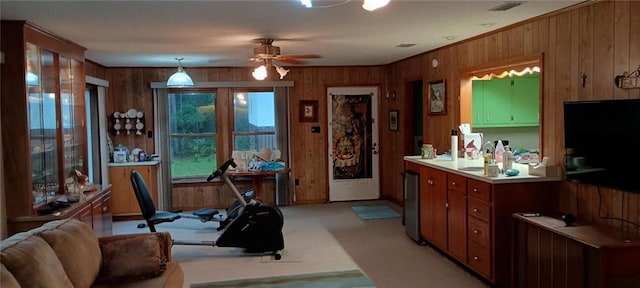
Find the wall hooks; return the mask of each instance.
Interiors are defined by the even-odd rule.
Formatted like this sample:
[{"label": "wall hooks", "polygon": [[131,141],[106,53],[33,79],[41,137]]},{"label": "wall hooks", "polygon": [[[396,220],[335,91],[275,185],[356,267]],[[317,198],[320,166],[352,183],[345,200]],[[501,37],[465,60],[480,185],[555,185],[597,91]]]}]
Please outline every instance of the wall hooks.
[{"label": "wall hooks", "polygon": [[629,73],[625,71],[622,75],[619,75],[615,76],[614,81],[616,87],[624,89],[640,88],[640,64],[636,70]]},{"label": "wall hooks", "polygon": [[395,91],[391,91],[387,92],[387,93],[385,97],[388,101],[395,101],[396,97],[396,95]]}]

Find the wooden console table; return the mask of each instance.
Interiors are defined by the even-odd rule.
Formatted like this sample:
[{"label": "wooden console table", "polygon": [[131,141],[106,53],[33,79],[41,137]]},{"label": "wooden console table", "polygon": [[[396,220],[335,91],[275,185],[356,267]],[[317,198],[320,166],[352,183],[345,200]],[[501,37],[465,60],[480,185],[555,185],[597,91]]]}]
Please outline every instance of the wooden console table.
[{"label": "wooden console table", "polygon": [[557,217],[540,216],[536,217],[525,217],[519,214],[514,214],[514,254],[513,271],[514,287],[596,287],[609,288],[640,287],[640,236],[637,231],[633,233],[625,233],[611,227],[603,227],[591,225],[581,225],[578,218],[577,225],[568,227]]},{"label": "wooden console table", "polygon": [[[264,193],[262,190],[262,182],[264,178],[270,176],[274,176],[277,174],[288,174],[290,171],[289,167],[281,170],[269,171],[236,171],[228,170],[228,176],[232,178],[237,177],[247,177],[252,179],[252,183],[254,190],[255,188],[256,194],[258,199],[263,199]],[[273,202],[275,206],[276,202],[277,196],[274,190],[274,197]]]}]

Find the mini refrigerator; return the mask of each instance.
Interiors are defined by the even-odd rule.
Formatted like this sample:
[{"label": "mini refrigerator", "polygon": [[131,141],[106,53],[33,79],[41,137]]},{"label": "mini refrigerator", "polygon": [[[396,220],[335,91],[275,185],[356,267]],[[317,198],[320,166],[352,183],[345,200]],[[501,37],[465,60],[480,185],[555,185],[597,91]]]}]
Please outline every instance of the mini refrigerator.
[{"label": "mini refrigerator", "polygon": [[404,175],[404,194],[405,228],[406,234],[413,240],[418,243],[424,243],[420,234],[420,186],[420,177],[418,172],[409,170],[406,170]]}]

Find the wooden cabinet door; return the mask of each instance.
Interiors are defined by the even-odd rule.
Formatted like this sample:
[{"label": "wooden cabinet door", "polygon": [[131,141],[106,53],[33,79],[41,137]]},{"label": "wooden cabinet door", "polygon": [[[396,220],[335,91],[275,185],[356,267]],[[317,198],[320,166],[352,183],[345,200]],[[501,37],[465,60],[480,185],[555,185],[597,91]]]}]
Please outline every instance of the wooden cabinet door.
[{"label": "wooden cabinet door", "polygon": [[484,124],[484,83],[487,81],[479,80],[473,80],[472,83],[472,121],[473,127],[482,127]]},{"label": "wooden cabinet door", "polygon": [[450,190],[448,192],[448,250],[450,254],[465,264],[467,260],[467,200],[465,194],[458,191]]},{"label": "wooden cabinet door", "polygon": [[112,234],[112,226],[111,201],[111,197],[110,192],[108,192],[91,202],[92,209],[93,229],[95,233],[99,236],[107,236]]},{"label": "wooden cabinet door", "polygon": [[130,179],[131,170],[135,170],[140,173],[145,182],[145,183],[157,209],[158,205],[157,176],[157,166],[149,165],[140,165],[138,166],[113,166],[109,167],[110,179],[112,186],[112,211],[114,215],[122,215],[126,214],[131,215],[141,215],[141,213]]},{"label": "wooden cabinet door", "polygon": [[112,211],[114,215],[122,214],[131,213],[131,204],[132,196],[135,198],[129,177],[130,171],[130,167],[109,167],[109,176],[112,186],[111,190],[112,194]]},{"label": "wooden cabinet door", "polygon": [[88,225],[88,226],[93,228],[93,224],[92,211],[91,205],[85,205],[81,208],[82,209],[72,216],[71,217],[79,220],[83,222]]},{"label": "wooden cabinet door", "polygon": [[511,95],[512,91],[511,80],[510,78],[505,78],[501,79],[494,79],[484,82],[484,123],[487,126],[499,127],[508,126],[511,121]]},{"label": "wooden cabinet door", "polygon": [[429,168],[422,166],[420,168],[420,212],[420,231],[421,235],[424,239],[428,241],[433,242],[434,238],[433,221],[433,211],[431,207],[433,202],[433,195],[430,189],[428,189],[430,181],[428,177],[429,172]]},{"label": "wooden cabinet door", "polygon": [[429,181],[427,188],[432,196],[432,202],[429,208],[433,211],[432,214],[433,218],[431,223],[433,231],[433,244],[446,251],[447,249],[448,234],[447,229],[448,228],[447,221],[447,183],[446,172],[440,170],[430,169],[427,177]]},{"label": "wooden cabinet door", "polygon": [[536,76],[527,77],[515,78],[514,82],[512,100],[512,111],[513,119],[512,124],[516,126],[534,126],[539,125],[539,78]]}]

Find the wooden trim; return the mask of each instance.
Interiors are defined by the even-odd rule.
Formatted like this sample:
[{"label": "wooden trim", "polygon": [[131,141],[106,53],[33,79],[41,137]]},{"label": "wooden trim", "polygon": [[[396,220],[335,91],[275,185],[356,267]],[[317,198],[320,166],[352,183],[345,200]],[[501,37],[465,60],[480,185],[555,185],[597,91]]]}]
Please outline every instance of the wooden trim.
[{"label": "wooden trim", "polygon": [[[170,88],[172,89],[182,89],[205,88],[248,88],[271,87],[294,87],[294,81],[217,81],[215,82],[196,82],[193,87],[177,88]],[[153,89],[160,88],[169,88],[166,86],[166,82],[151,82],[149,86]]]}]

